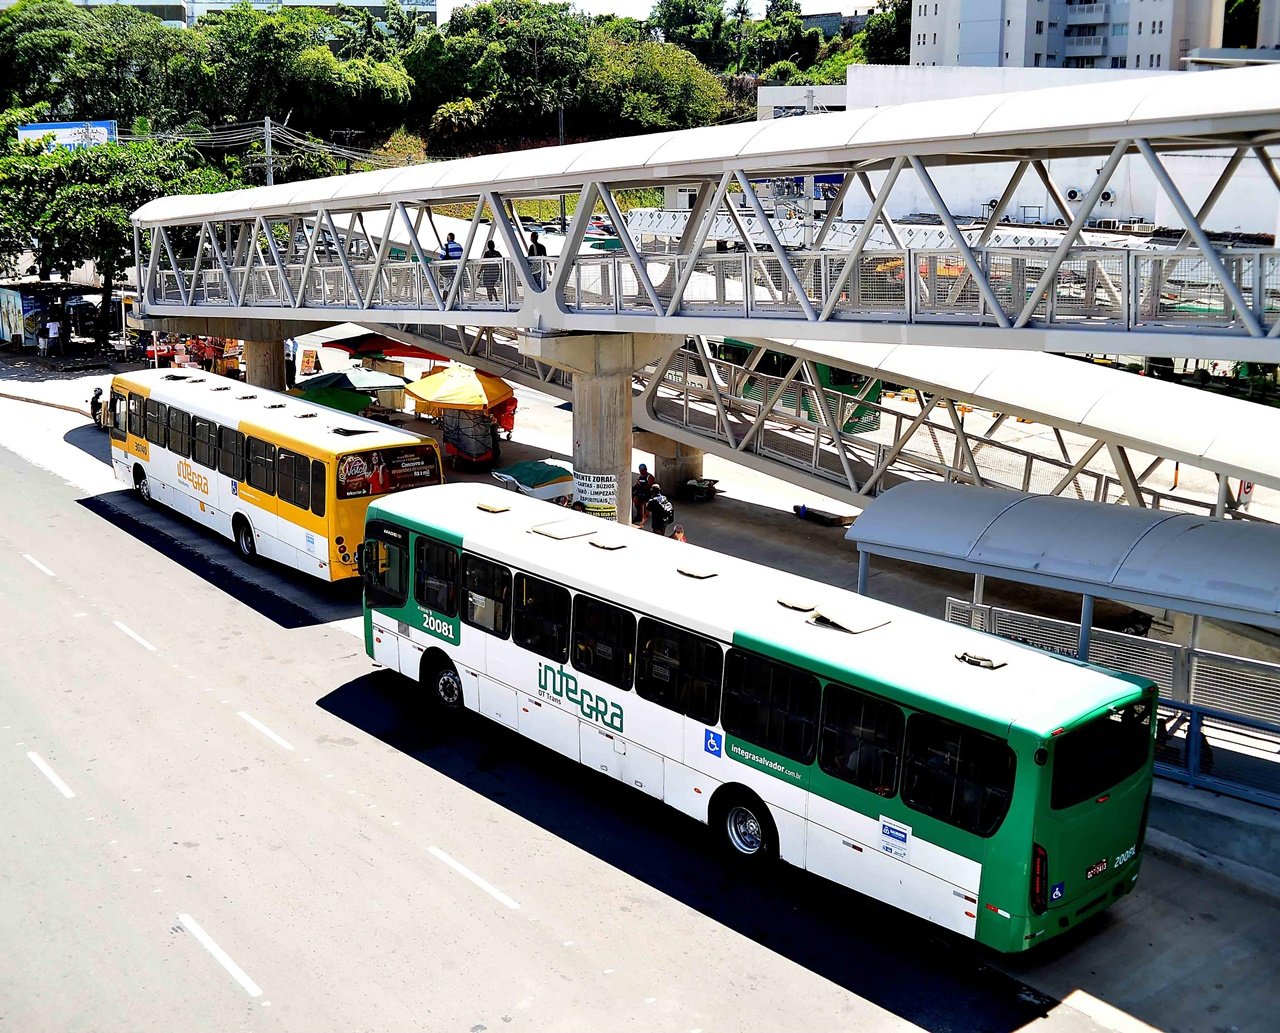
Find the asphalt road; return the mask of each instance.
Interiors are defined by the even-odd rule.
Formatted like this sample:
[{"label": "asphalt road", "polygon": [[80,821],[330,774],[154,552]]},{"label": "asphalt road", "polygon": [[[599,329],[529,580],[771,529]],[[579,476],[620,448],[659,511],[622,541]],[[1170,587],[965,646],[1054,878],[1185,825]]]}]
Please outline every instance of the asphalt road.
[{"label": "asphalt road", "polygon": [[[1148,860],[1141,888],[1083,937],[1012,965],[914,919],[787,867],[759,873],[726,867],[703,828],[641,795],[474,718],[445,729],[425,723],[399,677],[374,668],[351,631],[359,598],[277,569],[244,567],[224,541],[101,482],[106,438],[74,426],[56,440],[91,464],[55,476],[0,448],[0,811],[0,1030],[28,1032],[277,1029],[304,1031],[726,1031],[923,1030],[947,1032],[1264,1029],[1276,993],[1265,951],[1276,910],[1252,901],[1217,901],[1188,874]],[[1260,978],[1273,984],[1232,1010]],[[0,443],[13,406],[0,405]],[[1234,926],[1254,923],[1243,942]]]}]

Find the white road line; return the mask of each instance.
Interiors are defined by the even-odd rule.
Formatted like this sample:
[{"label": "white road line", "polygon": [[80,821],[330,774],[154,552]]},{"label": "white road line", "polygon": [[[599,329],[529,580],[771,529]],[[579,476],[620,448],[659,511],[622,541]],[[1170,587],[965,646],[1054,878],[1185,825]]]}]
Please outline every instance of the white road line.
[{"label": "white road line", "polygon": [[135,632],[126,625],[120,621],[112,621],[116,627],[149,651],[157,651],[155,647]]},{"label": "white road line", "polygon": [[448,855],[437,847],[433,846],[427,849],[430,854],[447,865],[510,909],[518,910],[521,906],[514,900]]},{"label": "white road line", "polygon": [[180,925],[194,936],[197,940],[242,987],[252,997],[262,996],[262,991],[234,961],[218,945],[190,915],[178,914],[178,920]]},{"label": "white road line", "polygon": [[45,760],[33,751],[26,754],[35,765],[62,794],[69,799],[74,798],[76,794],[53,770]]},{"label": "white road line", "polygon": [[39,570],[48,576],[52,577],[56,576],[53,571],[30,555],[23,553],[21,556]]},{"label": "white road line", "polygon": [[271,730],[251,715],[244,711],[238,711],[237,714],[253,727],[287,751],[295,752],[295,747],[286,740]]}]

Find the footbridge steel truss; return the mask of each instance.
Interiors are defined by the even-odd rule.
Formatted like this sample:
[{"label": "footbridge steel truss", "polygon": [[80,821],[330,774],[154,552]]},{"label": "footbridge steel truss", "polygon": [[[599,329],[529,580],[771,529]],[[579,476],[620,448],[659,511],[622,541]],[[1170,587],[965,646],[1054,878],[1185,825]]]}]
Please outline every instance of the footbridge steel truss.
[{"label": "footbridge steel truss", "polygon": [[[475,324],[550,332],[629,332],[795,338],[853,343],[895,343],[1270,360],[1280,358],[1280,251],[1273,248],[1224,248],[1211,241],[1202,225],[1244,162],[1259,165],[1278,192],[1280,176],[1266,148],[1280,141],[1280,67],[1273,66],[930,102],[505,153],[221,194],[161,198],[134,213],[136,255],[144,316],[367,321],[424,327]],[[1144,163],[1186,228],[1175,249],[1161,251],[1085,245],[1081,238],[1124,157]],[[769,178],[839,174],[838,194],[806,249],[785,246],[757,188]],[[618,209],[619,190],[670,186],[694,187],[693,209],[672,248],[660,254],[643,250]],[[984,227],[962,232],[934,179],[940,167],[1000,163],[1012,171]],[[993,233],[1028,173],[1039,177],[1066,222],[1055,246],[992,246]],[[951,243],[947,248],[907,248],[884,206],[907,171],[922,185]],[[559,257],[529,257],[524,225],[513,214],[519,201],[569,196],[574,211]],[[1216,184],[1194,210],[1167,165],[1169,154],[1206,148],[1230,155]],[[1049,171],[1050,158],[1096,156],[1101,171],[1082,199],[1069,202]],[[441,260],[436,221],[443,211],[468,215],[460,260]],[[602,212],[618,230],[620,249],[604,254],[582,247],[594,212]],[[845,200],[854,190],[867,194],[871,212],[857,229],[832,233]],[[742,253],[719,253],[712,242],[729,218]],[[496,240],[503,258],[476,258],[485,240]]]},{"label": "footbridge steel truss", "polygon": [[[1280,489],[1280,475],[1269,446],[1280,434],[1280,412],[1250,403],[1210,397],[1193,388],[1148,380],[1063,357],[1020,353],[974,352],[918,347],[879,348],[861,360],[848,360],[827,342],[764,340],[745,341],[735,362],[715,356],[721,342],[698,336],[676,351],[636,372],[633,426],[860,507],[887,488],[907,480],[931,480],[1011,489],[1148,508],[1257,520],[1241,507],[1231,479],[1242,478]],[[572,400],[571,376],[521,352],[514,332],[491,328],[365,325],[392,338],[419,345],[564,400]],[[1037,451],[998,438],[998,431],[1012,420],[1049,427],[1054,445]],[[1180,433],[1142,415],[1151,411],[1179,413]],[[1007,405],[1010,383],[1040,383],[1039,389]],[[855,386],[832,388],[832,368],[854,375]],[[774,373],[761,373],[762,360],[771,355]],[[892,398],[879,393],[885,382],[897,385]],[[1174,473],[1175,463],[1183,468],[1182,487]],[[1065,387],[1067,398],[1054,398],[1057,387]],[[1196,469],[1212,476],[1193,478]]]}]

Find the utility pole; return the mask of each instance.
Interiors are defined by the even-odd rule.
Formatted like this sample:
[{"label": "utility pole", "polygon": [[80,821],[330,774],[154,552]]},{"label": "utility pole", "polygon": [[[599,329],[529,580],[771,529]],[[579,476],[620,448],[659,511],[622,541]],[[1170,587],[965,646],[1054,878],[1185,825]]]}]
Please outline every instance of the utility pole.
[{"label": "utility pole", "polygon": [[[560,221],[559,226],[562,233],[567,233],[566,204],[565,195],[562,190],[559,197],[560,217]],[[561,102],[558,111],[559,143],[562,147],[565,143],[565,133],[564,106]]]},{"label": "utility pole", "polygon": [[[803,245],[805,250],[812,249],[814,242],[814,203],[815,181],[813,175],[804,177],[805,207],[805,221],[803,231]],[[814,88],[808,88],[805,95],[806,107],[805,116],[815,113],[815,92]]]},{"label": "utility pole", "polygon": [[264,117],[264,146],[266,166],[266,185],[270,186],[274,185],[274,178],[271,129],[272,131],[272,126],[270,117]]}]

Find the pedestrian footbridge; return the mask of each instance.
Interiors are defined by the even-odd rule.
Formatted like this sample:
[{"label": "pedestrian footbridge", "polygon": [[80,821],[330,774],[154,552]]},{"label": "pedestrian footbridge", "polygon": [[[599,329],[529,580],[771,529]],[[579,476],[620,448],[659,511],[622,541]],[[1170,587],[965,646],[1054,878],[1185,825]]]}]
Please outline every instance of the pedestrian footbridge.
[{"label": "pedestrian footbridge", "polygon": [[[1280,137],[1280,67],[1272,66],[930,102],[504,153],[214,195],[169,197],[147,204],[133,215],[144,317],[373,322],[413,327],[490,326],[545,333],[630,333],[800,339],[843,345],[891,344],[1276,360],[1280,355],[1280,250],[1226,247],[1211,240],[1202,225],[1242,165],[1260,166],[1270,187],[1280,191],[1280,177],[1266,149]],[[1096,245],[1083,236],[1125,156],[1146,166],[1186,229],[1173,249]],[[840,184],[828,216],[795,246],[766,210],[759,185],[768,179],[834,175]],[[621,189],[692,187],[692,208],[657,251],[627,225],[615,199]],[[959,227],[934,179],[939,167],[998,164],[1006,182],[982,225]],[[1056,239],[1013,245],[996,234],[1022,178],[1039,176],[1063,218]],[[947,246],[909,247],[884,206],[905,177],[914,177],[930,198]],[[524,226],[514,214],[522,202],[567,197],[574,213],[555,255],[530,257]],[[1195,208],[1165,162],[1172,153],[1207,150],[1229,154],[1221,176]],[[1068,200],[1047,164],[1053,158],[1096,156],[1098,177],[1078,200]],[[444,212],[467,215],[460,259],[442,262],[437,220]],[[584,246],[592,213],[602,211],[618,230],[618,250],[600,252]],[[853,191],[867,195],[870,215],[855,227],[836,218]],[[479,258],[487,240],[495,240],[501,257]]]}]

